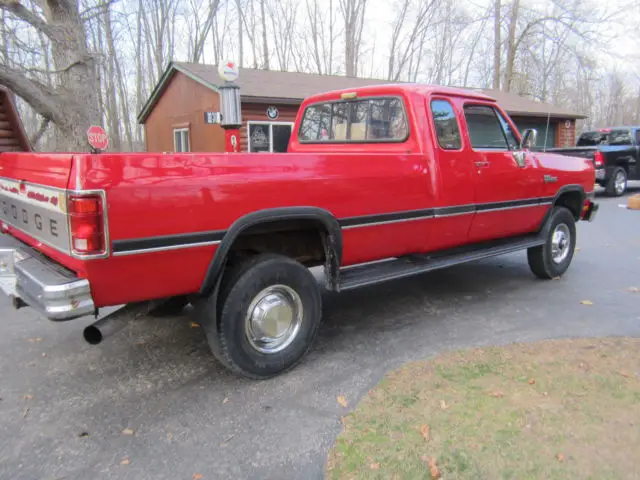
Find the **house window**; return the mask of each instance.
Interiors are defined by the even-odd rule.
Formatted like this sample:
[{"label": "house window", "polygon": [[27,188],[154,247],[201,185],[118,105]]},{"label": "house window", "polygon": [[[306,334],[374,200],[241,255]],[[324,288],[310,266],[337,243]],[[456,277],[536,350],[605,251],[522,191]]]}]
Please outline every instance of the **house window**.
[{"label": "house window", "polygon": [[248,148],[249,152],[286,152],[292,130],[293,123],[287,122],[247,122],[248,136]]},{"label": "house window", "polygon": [[173,129],[174,137],[174,152],[190,152],[189,133],[189,128],[183,128],[179,129]]}]

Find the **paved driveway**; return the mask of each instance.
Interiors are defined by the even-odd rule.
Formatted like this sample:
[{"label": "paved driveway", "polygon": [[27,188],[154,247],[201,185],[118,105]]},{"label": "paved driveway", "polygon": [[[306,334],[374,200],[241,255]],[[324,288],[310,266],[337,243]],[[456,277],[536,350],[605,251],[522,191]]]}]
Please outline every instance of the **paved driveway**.
[{"label": "paved driveway", "polygon": [[[243,380],[226,373],[213,361],[200,329],[191,327],[187,316],[166,320],[143,319],[97,348],[85,345],[80,337],[87,320],[56,324],[38,318],[26,308],[15,313],[4,298],[0,298],[0,479],[84,479],[117,478],[188,480],[201,473],[203,479],[321,479],[326,453],[340,427],[340,418],[346,411],[335,400],[342,393],[352,405],[389,370],[409,360],[422,359],[445,349],[569,336],[640,335],[640,294],[627,292],[629,286],[640,286],[640,213],[617,207],[625,200],[600,198],[602,208],[595,223],[579,225],[579,251],[567,275],[558,281],[536,281],[529,272],[524,252],[325,299],[325,321],[317,346],[298,368],[286,375],[263,383]],[[134,436],[120,435],[124,428],[134,429]],[[582,299],[591,300],[594,306],[580,305]]]}]

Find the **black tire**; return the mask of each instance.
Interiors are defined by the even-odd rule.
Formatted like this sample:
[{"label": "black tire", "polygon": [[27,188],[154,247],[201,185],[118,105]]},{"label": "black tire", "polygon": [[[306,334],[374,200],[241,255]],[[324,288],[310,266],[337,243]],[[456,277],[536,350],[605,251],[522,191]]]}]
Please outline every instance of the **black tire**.
[{"label": "black tire", "polygon": [[[528,262],[532,272],[539,278],[544,279],[550,279],[561,276],[569,267],[575,251],[576,235],[575,217],[566,207],[554,207],[544,231],[545,231],[547,236],[545,244],[537,247],[529,248],[527,252]],[[554,236],[557,232],[561,232],[561,236],[568,232],[569,236],[568,241],[562,244],[567,246],[566,256],[556,255],[554,261]]]},{"label": "black tire", "polygon": [[173,297],[168,300],[164,303],[158,307],[154,309],[149,312],[149,316],[159,318],[178,315],[182,312],[189,302],[186,297],[182,296]]},{"label": "black tire", "polygon": [[[613,171],[609,179],[608,179],[605,187],[607,195],[611,196],[618,197],[622,195],[626,192],[628,179],[626,170],[621,167],[616,167]],[[624,180],[621,182],[622,178]]]},{"label": "black tire", "polygon": [[[238,374],[255,379],[266,379],[287,371],[297,365],[311,347],[317,335],[321,319],[321,295],[317,282],[309,270],[298,262],[285,256],[273,254],[261,254],[244,261],[225,273],[217,300],[217,321],[203,323],[212,352],[226,367]],[[282,349],[274,352],[263,351],[268,347],[256,343],[246,325],[249,308],[268,288],[275,289],[284,295],[292,291],[292,305],[298,305],[299,309],[293,308],[293,317],[299,319],[297,333],[285,338],[291,338],[290,343],[282,345]],[[209,311],[203,313],[212,319],[213,302],[209,302]]]}]

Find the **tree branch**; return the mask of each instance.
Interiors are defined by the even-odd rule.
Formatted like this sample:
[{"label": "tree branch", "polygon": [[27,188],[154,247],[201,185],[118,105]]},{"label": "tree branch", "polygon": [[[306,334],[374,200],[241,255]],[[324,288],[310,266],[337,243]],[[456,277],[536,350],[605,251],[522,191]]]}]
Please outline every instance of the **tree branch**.
[{"label": "tree branch", "polygon": [[23,99],[38,113],[42,116],[50,119],[57,123],[63,119],[59,117],[64,111],[60,97],[43,84],[35,80],[29,78],[19,71],[11,68],[4,65],[0,65],[0,84],[7,87]]},{"label": "tree branch", "polygon": [[40,31],[49,37],[51,37],[53,33],[53,29],[40,16],[28,9],[17,0],[0,0],[0,8],[11,13],[21,20],[27,23],[36,29]]},{"label": "tree branch", "polygon": [[50,118],[44,117],[43,118],[38,129],[29,140],[29,143],[33,149],[36,149],[37,144],[46,131],[50,123]]}]

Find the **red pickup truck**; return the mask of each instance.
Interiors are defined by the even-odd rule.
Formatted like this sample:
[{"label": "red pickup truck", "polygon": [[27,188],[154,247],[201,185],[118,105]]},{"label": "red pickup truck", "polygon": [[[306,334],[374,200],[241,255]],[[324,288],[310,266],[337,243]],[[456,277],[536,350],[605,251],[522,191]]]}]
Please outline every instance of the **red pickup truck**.
[{"label": "red pickup truck", "polygon": [[100,307],[127,304],[84,330],[86,340],[95,344],[133,317],[191,302],[217,359],[235,372],[253,378],[269,378],[294,366],[312,346],[321,320],[321,289],[308,267],[324,265],[326,289],[343,291],[526,248],[529,264],[535,276],[548,279],[564,274],[573,258],[577,220],[591,220],[598,208],[590,199],[594,185],[594,167],[588,160],[534,151],[536,131],[526,131],[522,138],[511,120],[492,98],[465,90],[419,85],[388,85],[325,93],[307,99],[301,106],[286,154],[221,153],[163,154],[158,153],[80,154],[8,153],[0,154],[0,283],[17,308],[28,305],[54,321],[96,314]]}]

